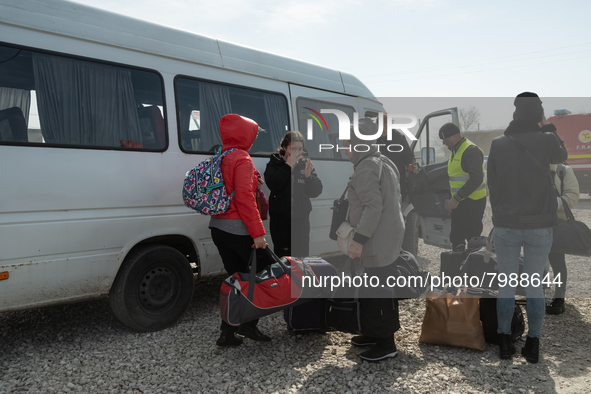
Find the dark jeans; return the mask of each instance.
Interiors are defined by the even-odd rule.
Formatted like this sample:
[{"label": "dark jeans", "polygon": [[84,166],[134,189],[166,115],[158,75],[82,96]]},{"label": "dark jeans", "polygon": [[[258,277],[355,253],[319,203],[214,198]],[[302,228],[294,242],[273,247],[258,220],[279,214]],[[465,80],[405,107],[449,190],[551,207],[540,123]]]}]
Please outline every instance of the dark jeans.
[{"label": "dark jeans", "polygon": [[304,257],[309,257],[309,242],[310,228],[309,215],[294,215],[293,217],[275,216],[270,216],[270,231],[274,246],[274,251],[277,256],[281,257],[285,256]]},{"label": "dark jeans", "polygon": [[483,228],[482,221],[486,204],[486,198],[476,200],[466,199],[460,202],[456,209],[452,210],[451,217],[451,224],[450,241],[454,249],[459,245],[465,245],[467,240],[473,237],[477,237],[481,235]]},{"label": "dark jeans", "polygon": [[553,271],[555,278],[557,274],[560,274],[560,282],[563,282],[559,285],[555,285],[555,291],[554,298],[565,298],[566,287],[567,277],[567,270],[565,258],[565,254],[557,253],[550,252],[548,258]]},{"label": "dark jeans", "polygon": [[[237,272],[249,272],[249,263],[254,243],[252,237],[232,234],[212,227],[211,231],[212,239],[218,250],[222,260],[225,270],[231,275]],[[270,264],[270,259],[266,251],[262,249],[257,249],[257,272],[263,269]],[[221,328],[221,332],[234,332],[238,329],[222,321]],[[256,326],[259,319],[242,324],[246,326]]]}]

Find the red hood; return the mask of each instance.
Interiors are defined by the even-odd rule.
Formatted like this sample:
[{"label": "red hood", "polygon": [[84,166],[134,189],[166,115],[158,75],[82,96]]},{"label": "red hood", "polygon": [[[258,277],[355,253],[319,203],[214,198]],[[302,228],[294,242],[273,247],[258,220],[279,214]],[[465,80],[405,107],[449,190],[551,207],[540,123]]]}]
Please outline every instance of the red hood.
[{"label": "red hood", "polygon": [[258,129],[257,123],[250,119],[236,114],[229,114],[222,117],[219,123],[219,128],[223,146],[222,150],[225,151],[231,148],[237,148],[245,150],[249,150],[253,143],[257,135]]}]

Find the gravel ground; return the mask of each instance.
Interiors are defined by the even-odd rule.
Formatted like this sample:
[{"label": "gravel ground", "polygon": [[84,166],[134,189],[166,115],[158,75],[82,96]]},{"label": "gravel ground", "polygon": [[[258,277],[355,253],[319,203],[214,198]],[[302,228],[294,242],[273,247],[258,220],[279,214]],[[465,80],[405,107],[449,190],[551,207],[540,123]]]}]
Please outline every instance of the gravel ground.
[{"label": "gravel ground", "polygon": [[[356,355],[362,351],[349,346],[351,335],[339,333],[295,335],[287,331],[280,313],[261,319],[259,328],[274,339],[269,345],[245,339],[244,344],[235,349],[219,350],[213,345],[219,333],[218,292],[222,277],[200,279],[193,301],[186,315],[174,327],[155,333],[135,333],[114,319],[107,298],[82,303],[0,314],[0,393],[27,392],[54,393],[227,393],[383,393],[591,393],[591,303],[588,280],[591,267],[589,259],[567,256],[570,276],[568,295],[579,292],[588,298],[568,299],[566,314],[546,317],[541,344],[542,356],[539,365],[528,364],[517,354],[512,361],[500,361],[497,346],[488,345],[484,352],[417,343],[426,302],[422,299],[401,301],[401,330],[396,333],[399,357],[377,364],[363,363]],[[437,273],[440,249],[420,243],[420,264]],[[591,200],[585,199],[574,212],[577,218],[591,225]],[[485,221],[485,231],[491,227],[489,212]]]}]

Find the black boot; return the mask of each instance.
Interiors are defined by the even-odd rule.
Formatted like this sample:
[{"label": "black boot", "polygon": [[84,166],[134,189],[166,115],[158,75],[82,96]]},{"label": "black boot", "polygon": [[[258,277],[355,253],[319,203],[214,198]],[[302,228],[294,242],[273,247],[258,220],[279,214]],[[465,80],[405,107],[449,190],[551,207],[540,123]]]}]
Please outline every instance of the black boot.
[{"label": "black boot", "polygon": [[267,342],[271,341],[271,338],[266,335],[262,334],[256,326],[244,324],[239,327],[237,334],[243,336],[256,341]]},{"label": "black boot", "polygon": [[501,359],[511,359],[512,355],[516,353],[516,349],[515,348],[510,334],[499,334],[499,351]]},{"label": "black boot", "polygon": [[527,336],[525,345],[522,347],[521,353],[529,363],[538,363],[539,355],[539,338],[532,338]]},{"label": "black boot", "polygon": [[235,336],[234,332],[226,332],[222,331],[220,336],[218,340],[216,341],[216,345],[218,348],[222,348],[239,346],[243,341],[243,339]]},{"label": "black boot", "polygon": [[565,303],[564,298],[554,298],[552,302],[548,305],[546,307],[546,312],[547,314],[556,315],[561,314],[565,312]]}]

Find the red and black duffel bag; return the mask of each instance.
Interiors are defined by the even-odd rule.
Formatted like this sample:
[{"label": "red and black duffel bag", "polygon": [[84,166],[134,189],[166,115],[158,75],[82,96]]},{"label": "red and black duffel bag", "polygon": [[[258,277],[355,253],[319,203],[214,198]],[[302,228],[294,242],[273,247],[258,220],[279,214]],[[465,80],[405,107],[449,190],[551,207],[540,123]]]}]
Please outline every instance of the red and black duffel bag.
[{"label": "red and black duffel bag", "polygon": [[323,295],[323,288],[309,265],[294,257],[277,257],[269,247],[265,248],[274,262],[261,271],[256,272],[256,248],[251,255],[249,273],[236,273],[228,277],[221,285],[220,304],[221,318],[230,325],[236,326],[276,312],[291,307],[301,304]]}]

